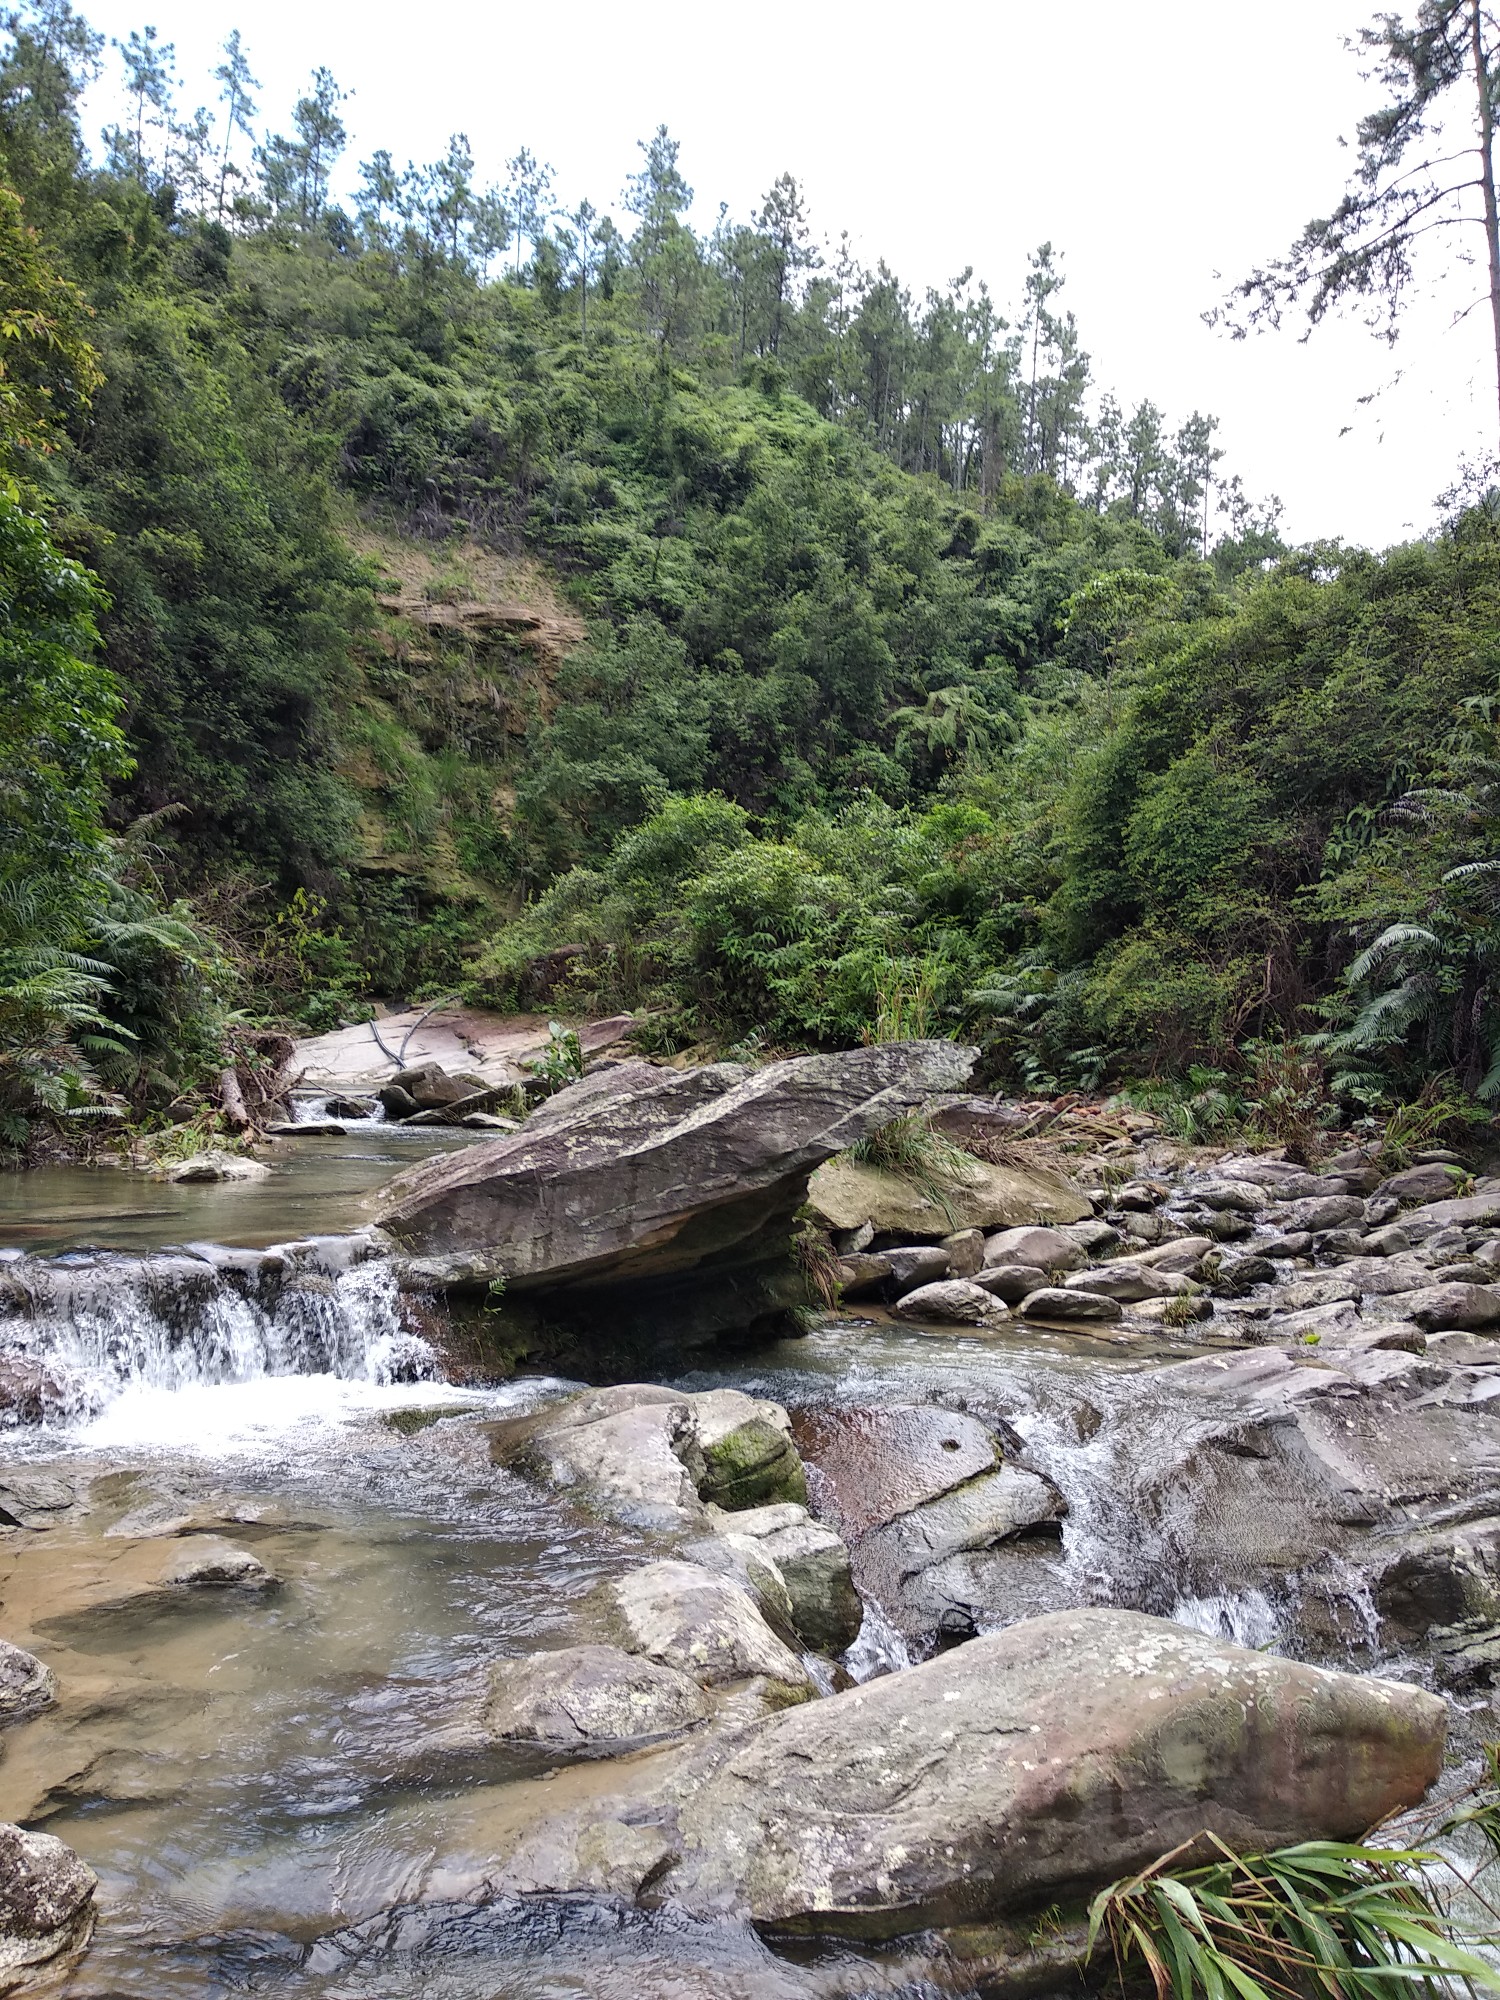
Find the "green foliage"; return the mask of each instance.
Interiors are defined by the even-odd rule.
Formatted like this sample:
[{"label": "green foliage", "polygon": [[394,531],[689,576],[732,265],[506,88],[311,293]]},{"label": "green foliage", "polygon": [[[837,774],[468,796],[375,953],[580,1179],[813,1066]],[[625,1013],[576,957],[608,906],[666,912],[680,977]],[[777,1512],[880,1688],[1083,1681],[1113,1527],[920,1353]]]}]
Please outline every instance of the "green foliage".
[{"label": "green foliage", "polygon": [[1160,2000],[1286,2000],[1285,1996],[1333,1994],[1358,2000],[1404,1992],[1500,1991],[1500,1975],[1472,1948],[1478,1940],[1442,1909],[1426,1872],[1442,1865],[1435,1852],[1317,1841],[1243,1858],[1212,1837],[1221,1858],[1201,1868],[1175,1868],[1183,1850],[1176,1850],[1136,1877],[1116,1883],[1096,1896],[1089,1914],[1090,1952],[1107,1939],[1122,1986],[1136,1964],[1145,1968]]},{"label": "green foliage", "polygon": [[[429,166],[365,161],[352,214],[334,200],[342,93],[320,70],[278,131],[258,132],[248,53],[227,46],[219,127],[181,118],[149,33],[126,43],[132,119],[91,162],[77,120],[100,40],[51,0],[8,17],[0,60],[0,175],[0,441],[32,511],[0,522],[36,583],[10,620],[23,637],[0,757],[25,849],[57,843],[51,889],[18,935],[17,990],[53,992],[30,1042],[78,1047],[92,1006],[114,1024],[97,1072],[140,1107],[204,1069],[231,981],[191,918],[206,913],[259,1010],[326,1027],[381,996],[467,990],[502,1007],[647,1009],[655,1046],[797,1046],[958,1032],[981,1041],[990,1079],[1040,1091],[1143,1079],[1189,1134],[1258,1129],[1306,1145],[1327,1104],[1371,1108],[1452,1070],[1465,1092],[1500,1092],[1493,702],[1500,673],[1500,542],[1484,509],[1382,559],[1329,543],[1293,553],[1218,466],[1213,420],[1097,399],[1051,245],[1034,253],[1011,325],[972,277],[916,302],[885,267],[816,261],[800,189],[782,175],[752,218],[697,235],[675,142],[659,129],[629,187],[630,235],[586,203],[554,227],[547,170],[520,147],[506,189],[479,189],[461,135]],[[148,815],[156,828],[149,871],[111,850],[106,834]]]}]

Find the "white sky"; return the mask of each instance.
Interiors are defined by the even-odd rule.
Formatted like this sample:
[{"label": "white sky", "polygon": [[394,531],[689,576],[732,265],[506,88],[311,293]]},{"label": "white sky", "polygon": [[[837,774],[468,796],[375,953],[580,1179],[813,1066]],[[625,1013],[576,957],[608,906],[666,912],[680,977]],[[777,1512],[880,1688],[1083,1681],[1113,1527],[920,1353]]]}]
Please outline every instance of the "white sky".
[{"label": "white sky", "polygon": [[[1358,0],[1072,0],[957,0],[929,9],[829,0],[767,0],[751,11],[664,0],[631,8],[594,0],[547,7],[452,0],[428,10],[376,0],[265,0],[241,10],[227,0],[79,0],[86,17],[114,37],[149,19],[176,46],[186,103],[211,98],[216,44],[237,24],[263,87],[260,113],[280,127],[313,65],[327,63],[347,91],[352,160],[386,145],[399,160],[436,158],[454,129],[468,133],[481,179],[504,180],[504,161],[524,144],[557,167],[560,197],[615,209],[639,139],[666,121],[706,226],[722,198],[743,218],[784,168],[804,182],[817,232],[832,238],[847,227],[867,262],[883,254],[909,286],[940,285],[971,263],[1004,305],[1018,296],[1027,251],[1045,238],[1065,252],[1066,292],[1101,385],[1128,401],[1148,394],[1176,419],[1195,406],[1219,414],[1226,471],[1239,470],[1251,494],[1279,492],[1290,537],[1336,536],[1379,546],[1425,527],[1460,458],[1492,450],[1497,419],[1487,311],[1449,331],[1454,309],[1468,302],[1475,273],[1414,312],[1394,353],[1358,326],[1326,324],[1303,346],[1291,330],[1234,344],[1200,323],[1229,280],[1286,248],[1302,222],[1334,205],[1350,161],[1337,142],[1371,100],[1342,41],[1375,11]],[[1401,382],[1366,410],[1356,400],[1400,371]]]}]

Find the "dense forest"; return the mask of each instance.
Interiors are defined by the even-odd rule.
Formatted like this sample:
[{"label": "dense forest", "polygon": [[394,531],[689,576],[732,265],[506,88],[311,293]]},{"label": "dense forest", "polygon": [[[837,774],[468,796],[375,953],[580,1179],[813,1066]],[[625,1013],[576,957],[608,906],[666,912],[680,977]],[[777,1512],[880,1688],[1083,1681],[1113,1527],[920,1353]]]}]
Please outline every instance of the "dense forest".
[{"label": "dense forest", "polygon": [[[261,118],[252,52],[229,36],[208,111],[183,109],[171,50],[148,27],[110,50],[65,0],[37,0],[4,20],[0,123],[0,1145],[186,1118],[264,1023],[328,1027],[381,1001],[460,993],[500,1008],[639,1010],[645,1046],[768,1052],[908,1032],[960,1033],[980,1043],[991,1082],[1036,1092],[1133,1086],[1196,1135],[1242,1119],[1344,1122],[1416,1100],[1453,1107],[1500,1091],[1495,825],[1500,813],[1500,506],[1478,499],[1427,538],[1379,555],[1331,542],[1293,549],[1225,467],[1211,416],[1121,405],[1095,382],[1053,246],[1041,245],[1005,306],[969,271],[922,297],[815,234],[796,180],[782,173],[752,216],[696,230],[677,146],[663,128],[643,143],[618,205],[557,211],[550,168],[520,149],[503,187],[479,187],[463,134],[430,166],[347,160],[338,82],[320,69],[279,132]],[[79,105],[103,64],[114,64],[122,120],[91,147]]]}]

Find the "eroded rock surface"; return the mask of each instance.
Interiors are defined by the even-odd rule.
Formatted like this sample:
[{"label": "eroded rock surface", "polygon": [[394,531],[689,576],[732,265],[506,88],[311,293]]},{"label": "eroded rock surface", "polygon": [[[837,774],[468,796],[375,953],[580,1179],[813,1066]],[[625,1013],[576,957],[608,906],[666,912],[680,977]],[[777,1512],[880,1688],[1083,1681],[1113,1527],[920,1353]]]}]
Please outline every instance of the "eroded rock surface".
[{"label": "eroded rock surface", "polygon": [[1088,1891],[1207,1831],[1248,1851],[1315,1837],[1355,1839],[1383,1815],[1420,1800],[1441,1766],[1447,1712],[1440,1699],[1410,1686],[1297,1665],[1130,1613],[1087,1609],[1030,1620],[901,1674],[774,1716],[738,1735],[715,1738],[646,1776],[644,1795],[601,1799],[572,1816],[529,1827],[494,1872],[493,1887],[585,1887],[603,1844],[650,1828],[652,1892],[695,1914],[750,1917],[783,1928],[878,1939],[942,1924],[980,1923]]}]

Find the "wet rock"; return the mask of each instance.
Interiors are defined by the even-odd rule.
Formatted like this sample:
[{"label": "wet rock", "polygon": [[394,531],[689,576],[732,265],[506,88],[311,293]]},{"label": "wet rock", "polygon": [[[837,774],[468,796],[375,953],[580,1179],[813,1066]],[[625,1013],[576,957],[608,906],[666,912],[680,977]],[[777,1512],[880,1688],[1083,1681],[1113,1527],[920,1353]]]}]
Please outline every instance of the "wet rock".
[{"label": "wet rock", "polygon": [[837,1274],[843,1297],[854,1298],[867,1296],[886,1286],[892,1280],[893,1268],[888,1257],[881,1253],[863,1252],[844,1253],[837,1261]]},{"label": "wet rock", "polygon": [[458,1102],[485,1086],[483,1078],[451,1076],[439,1063],[431,1062],[396,1071],[387,1087],[405,1091],[420,1111],[440,1110]]},{"label": "wet rock", "polygon": [[[596,1329],[602,1300],[635,1307],[649,1336],[704,1339],[763,1316],[777,1283],[791,1290],[796,1275],[790,1251],[794,1220],[817,1165],[966,1076],[975,1054],[951,1042],[911,1042],[791,1059],[752,1070],[730,1063],[679,1071],[629,1061],[580,1081],[550,1098],[518,1133],[442,1154],[396,1178],[377,1199],[379,1219],[408,1254],[412,1275],[438,1283],[475,1285],[503,1275],[508,1293],[547,1292],[550,1310],[584,1315]],[[857,1226],[866,1216],[829,1217],[835,1227]],[[712,1311],[703,1293],[713,1277]]]},{"label": "wet rock", "polygon": [[1312,1236],[1310,1231],[1293,1231],[1266,1239],[1259,1246],[1262,1255],[1281,1262],[1309,1257],[1312,1249]]},{"label": "wet rock", "polygon": [[1276,1220],[1283,1233],[1306,1230],[1313,1234],[1363,1223],[1363,1201],[1352,1195],[1329,1195],[1287,1203],[1279,1209]]},{"label": "wet rock", "polygon": [[1336,1264],[1365,1255],[1363,1234],[1360,1230],[1343,1228],[1315,1234],[1313,1240],[1313,1254]]},{"label": "wet rock", "polygon": [[410,1092],[395,1084],[387,1084],[378,1091],[378,1100],[388,1119],[395,1121],[403,1121],[418,1113],[421,1108]]},{"label": "wet rock", "polygon": [[989,1326],[1003,1323],[1009,1316],[1002,1303],[990,1290],[968,1280],[952,1279],[923,1285],[904,1295],[894,1308],[899,1317],[971,1326]]},{"label": "wet rock", "polygon": [[97,1876],[74,1852],[53,1836],[0,1822],[0,1980],[8,1992],[27,1968],[50,1964],[81,1951],[92,1931]]},{"label": "wet rock", "polygon": [[975,1476],[995,1470],[999,1456],[995,1437],[976,1418],[929,1406],[897,1406],[805,1411],[796,1418],[795,1433],[804,1456],[818,1469],[820,1490],[839,1527],[851,1538],[942,1495]]},{"label": "wet rock", "polygon": [[698,1497],[730,1511],[778,1502],[806,1503],[806,1476],[791,1437],[789,1420],[782,1406],[728,1388],[694,1395],[691,1400],[691,1419],[703,1470],[697,1474]]},{"label": "wet rock", "polygon": [[784,1504],[724,1515],[715,1523],[721,1536],[774,1566],[785,1587],[789,1622],[798,1635],[813,1649],[833,1655],[845,1651],[858,1636],[864,1610],[852,1578],[850,1550],[833,1530],[811,1520],[805,1508]]},{"label": "wet rock", "polygon": [[894,1290],[905,1291],[939,1281],[947,1277],[950,1267],[948,1253],[937,1245],[927,1246],[905,1246],[892,1249],[884,1253]]},{"label": "wet rock", "polygon": [[1085,1251],[1060,1230],[1043,1227],[1022,1227],[1005,1230],[992,1235],[985,1241],[985,1267],[1012,1265],[1032,1266],[1050,1271],[1079,1269],[1088,1261]]},{"label": "wet rock", "polygon": [[729,1390],[681,1395],[652,1384],[634,1384],[584,1392],[525,1416],[487,1426],[493,1462],[574,1494],[583,1504],[639,1526],[658,1529],[702,1524],[704,1501],[730,1508],[756,1506],[769,1501],[806,1501],[805,1477],[781,1406]]},{"label": "wet rock", "polygon": [[1458,1283],[1440,1283],[1402,1294],[1401,1313],[1427,1330],[1469,1330],[1500,1326],[1500,1292],[1487,1286]]},{"label": "wet rock", "polygon": [[1219,1243],[1235,1241],[1249,1236],[1253,1233],[1254,1225],[1251,1219],[1236,1211],[1230,1210],[1210,1211],[1198,1218],[1196,1224]]},{"label": "wet rock", "polygon": [[1096,1292],[1072,1291],[1057,1287],[1043,1289],[1032,1294],[1022,1302],[1021,1311],[1025,1319],[1087,1323],[1100,1323],[1116,1321],[1122,1317],[1122,1308],[1115,1299]]},{"label": "wet rock", "polygon": [[1374,1196],[1366,1199],[1364,1206],[1364,1218],[1367,1229],[1381,1228],[1391,1223],[1400,1212],[1400,1202],[1393,1196]]},{"label": "wet rock", "polygon": [[21,1720],[52,1706],[57,1698],[57,1682],[52,1670],[30,1653],[5,1641],[0,1641],[0,1724]]},{"label": "wet rock", "polygon": [[1046,1286],[1047,1274],[1040,1268],[1032,1265],[1004,1263],[988,1267],[980,1272],[972,1282],[1008,1305],[1017,1305],[1029,1294]]},{"label": "wet rock", "polygon": [[492,1669],[480,1719],[481,1731],[493,1740],[531,1743],[554,1749],[611,1754],[685,1733],[707,1719],[711,1706],[698,1682],[674,1667],[607,1645],[585,1645],[503,1662]]},{"label": "wet rock", "polygon": [[263,1162],[220,1151],[205,1151],[191,1156],[174,1164],[166,1170],[164,1178],[171,1183],[187,1184],[232,1181],[254,1182],[269,1179],[273,1170]]},{"label": "wet rock", "polygon": [[692,1563],[665,1561],[649,1564],[605,1586],[628,1650],[648,1656],[693,1678],[700,1686],[715,1687],[760,1677],[772,1684],[784,1702],[810,1698],[814,1688],[800,1659],[771,1631],[747,1592],[733,1582]]},{"label": "wet rock", "polygon": [[918,1573],[953,1556],[992,1548],[995,1544],[1044,1523],[1060,1521],[1066,1513],[1065,1503],[1052,1483],[1025,1469],[1005,1464],[997,1470],[976,1477],[871,1531],[860,1543],[861,1565],[867,1569],[876,1562],[902,1585]]},{"label": "wet rock", "polygon": [[1150,1245],[1162,1245],[1182,1237],[1188,1233],[1175,1222],[1159,1213],[1124,1213],[1121,1218],[1122,1235],[1135,1242]]},{"label": "wet rock", "polygon": [[0,1353],[0,1425],[22,1424],[33,1425],[42,1423],[49,1412],[61,1408],[66,1400],[61,1379],[39,1360],[25,1355]]},{"label": "wet rock", "polygon": [[327,1099],[324,1108],[326,1116],[331,1119],[361,1121],[373,1118],[380,1101],[375,1097],[334,1096]]},{"label": "wet rock", "polygon": [[1277,1282],[1278,1275],[1274,1263],[1264,1255],[1221,1256],[1213,1272],[1214,1291],[1226,1296],[1244,1297],[1253,1287]]},{"label": "wet rock", "polygon": [[956,1280],[970,1278],[983,1268],[985,1245],[984,1234],[979,1228],[968,1228],[944,1237],[938,1247],[948,1256],[948,1275]]},{"label": "wet rock", "polygon": [[1401,1202],[1424,1204],[1452,1196],[1462,1175],[1442,1164],[1431,1163],[1414,1166],[1390,1176],[1379,1184],[1376,1193],[1392,1196]]},{"label": "wet rock", "polygon": [[1195,1183],[1191,1190],[1192,1200],[1212,1209],[1237,1212],[1242,1215],[1254,1216],[1267,1206],[1267,1190],[1253,1183],[1222,1179]]},{"label": "wet rock", "polygon": [[877,1938],[1083,1895],[1207,1830],[1244,1852],[1312,1838],[1355,1839],[1387,1813],[1418,1802],[1441,1768],[1447,1711],[1440,1699],[1412,1686],[1323,1671],[1218,1642],[1166,1622],[1123,1612],[1088,1609],[1033,1619],[908,1671],[771,1719],[741,1741],[690,1754],[665,1789],[677,1856],[660,1887],[674,1905],[786,1927]]},{"label": "wet rock", "polygon": [[279,1587],[279,1578],[250,1552],[208,1537],[191,1537],[168,1562],[161,1575],[162,1582],[168,1586],[195,1589],[230,1589],[264,1593]]},{"label": "wet rock", "polygon": [[347,1137],[347,1130],[344,1124],[333,1118],[320,1118],[301,1121],[284,1120],[275,1122],[264,1128],[270,1137]]}]

